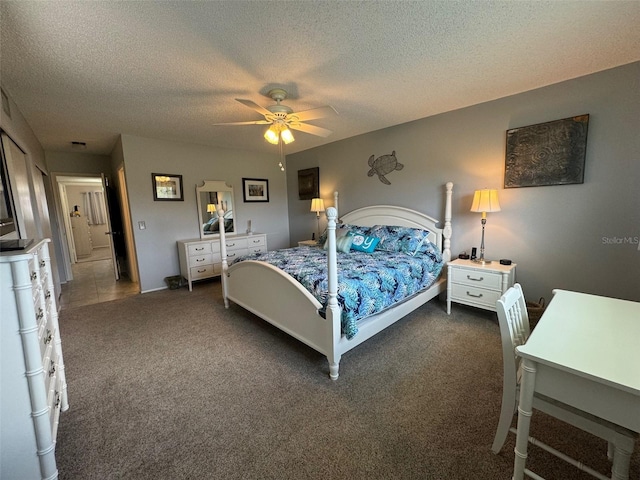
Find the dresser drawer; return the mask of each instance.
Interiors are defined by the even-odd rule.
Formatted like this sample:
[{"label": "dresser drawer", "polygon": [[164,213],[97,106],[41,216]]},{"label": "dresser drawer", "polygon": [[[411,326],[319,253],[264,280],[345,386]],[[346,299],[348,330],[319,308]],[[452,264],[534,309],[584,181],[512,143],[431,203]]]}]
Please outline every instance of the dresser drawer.
[{"label": "dresser drawer", "polygon": [[188,252],[189,256],[196,256],[205,254],[212,253],[211,242],[204,242],[202,243],[192,244],[188,245]]},{"label": "dresser drawer", "polygon": [[501,274],[493,272],[484,271],[480,271],[469,269],[457,268],[452,271],[452,282],[461,284],[489,289],[501,290],[502,280]]},{"label": "dresser drawer", "polygon": [[241,250],[232,250],[227,252],[227,259],[229,265],[232,261],[239,257],[246,255],[248,253],[246,248],[245,248]]},{"label": "dresser drawer", "polygon": [[266,251],[266,238],[263,234],[259,236],[249,236],[247,239],[247,248],[249,248],[249,251],[252,252],[254,247],[265,247],[265,250],[260,250],[262,251]]},{"label": "dresser drawer", "polygon": [[209,265],[213,263],[213,254],[209,253],[207,254],[203,254],[189,257],[189,267],[199,267],[205,265]]},{"label": "dresser drawer", "polygon": [[495,310],[496,301],[502,296],[500,291],[484,289],[469,285],[457,284],[452,284],[451,301],[485,307],[491,310]]},{"label": "dresser drawer", "polygon": [[207,264],[209,265],[204,265],[190,268],[190,275],[193,280],[197,279],[208,278],[215,275],[214,264]]},{"label": "dresser drawer", "polygon": [[247,239],[245,238],[236,238],[238,239],[231,238],[227,238],[225,242],[226,248],[229,250],[240,250],[245,249],[246,251],[247,245]]},{"label": "dresser drawer", "polygon": [[56,348],[52,348],[51,351],[50,356],[46,356],[43,362],[43,366],[45,383],[45,391],[49,391],[50,389],[54,387],[57,376],[58,364],[58,353]]}]

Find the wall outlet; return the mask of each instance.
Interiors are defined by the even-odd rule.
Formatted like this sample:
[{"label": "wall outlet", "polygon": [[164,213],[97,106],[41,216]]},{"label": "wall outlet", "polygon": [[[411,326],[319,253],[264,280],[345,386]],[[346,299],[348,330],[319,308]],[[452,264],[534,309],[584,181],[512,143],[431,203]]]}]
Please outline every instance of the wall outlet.
[{"label": "wall outlet", "polygon": [[146,226],[145,221],[139,221],[138,224],[140,230],[145,230],[146,228]]}]

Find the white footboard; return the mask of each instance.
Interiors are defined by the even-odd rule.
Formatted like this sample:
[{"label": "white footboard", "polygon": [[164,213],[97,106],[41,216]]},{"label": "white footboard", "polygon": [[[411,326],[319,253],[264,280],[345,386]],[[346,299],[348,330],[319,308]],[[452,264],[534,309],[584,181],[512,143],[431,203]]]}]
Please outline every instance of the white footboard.
[{"label": "white footboard", "polygon": [[341,328],[339,320],[334,322],[321,317],[317,311],[323,306],[293,278],[281,270],[265,262],[251,260],[247,260],[228,267],[226,281],[227,298],[325,355],[333,355],[331,341],[334,336],[334,328],[339,333]]}]

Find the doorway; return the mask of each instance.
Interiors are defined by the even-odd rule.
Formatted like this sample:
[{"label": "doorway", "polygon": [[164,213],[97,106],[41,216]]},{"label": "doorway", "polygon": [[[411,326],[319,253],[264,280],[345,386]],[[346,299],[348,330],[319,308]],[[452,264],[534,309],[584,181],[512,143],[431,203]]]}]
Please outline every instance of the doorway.
[{"label": "doorway", "polygon": [[62,226],[66,276],[68,281],[62,288],[61,304],[63,308],[101,302],[140,293],[137,277],[134,281],[128,274],[127,261],[127,250],[123,240],[120,207],[113,188],[109,186],[103,175],[58,174],[53,174],[54,186],[60,221]]}]

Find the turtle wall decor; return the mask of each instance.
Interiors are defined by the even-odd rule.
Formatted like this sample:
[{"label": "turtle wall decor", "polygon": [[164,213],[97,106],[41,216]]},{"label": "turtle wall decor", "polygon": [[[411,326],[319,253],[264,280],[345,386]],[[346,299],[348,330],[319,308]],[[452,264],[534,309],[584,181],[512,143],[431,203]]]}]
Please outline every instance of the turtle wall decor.
[{"label": "turtle wall decor", "polygon": [[405,166],[397,161],[395,149],[391,154],[383,155],[374,160],[375,155],[371,155],[368,160],[368,164],[371,168],[367,175],[370,177],[377,174],[381,182],[387,185],[392,185],[385,176],[386,175],[396,170],[402,170]]}]

